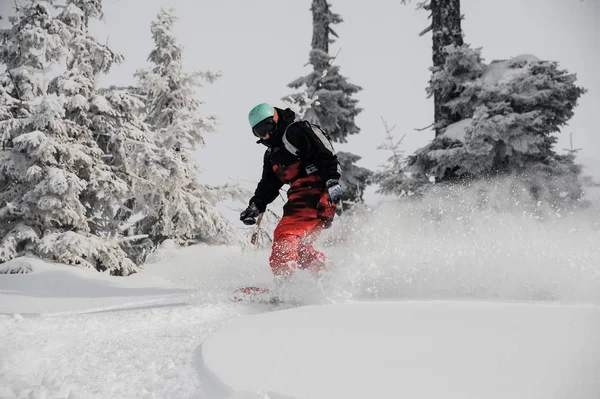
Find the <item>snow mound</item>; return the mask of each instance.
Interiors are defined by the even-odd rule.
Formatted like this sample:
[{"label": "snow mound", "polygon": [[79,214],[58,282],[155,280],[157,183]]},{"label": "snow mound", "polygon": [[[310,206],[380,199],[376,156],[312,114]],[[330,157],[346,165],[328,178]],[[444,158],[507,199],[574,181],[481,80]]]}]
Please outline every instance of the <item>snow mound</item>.
[{"label": "snow mound", "polygon": [[235,392],[264,392],[273,391],[299,398],[368,398],[399,397],[422,398],[555,398],[576,397],[582,399],[599,398],[600,392],[600,343],[597,338],[600,333],[600,307],[505,303],[456,302],[380,302],[311,306],[239,318],[227,325],[202,345],[201,357],[208,370]]},{"label": "snow mound", "polygon": [[493,85],[509,81],[525,74],[526,70],[527,64],[540,61],[540,59],[533,55],[524,54],[526,55],[521,55],[508,60],[493,62],[487,67],[483,74],[482,79],[486,85]]},{"label": "snow mound", "polygon": [[33,271],[33,267],[30,260],[25,257],[21,257],[19,258],[13,259],[0,265],[0,274],[25,274],[29,273]]}]

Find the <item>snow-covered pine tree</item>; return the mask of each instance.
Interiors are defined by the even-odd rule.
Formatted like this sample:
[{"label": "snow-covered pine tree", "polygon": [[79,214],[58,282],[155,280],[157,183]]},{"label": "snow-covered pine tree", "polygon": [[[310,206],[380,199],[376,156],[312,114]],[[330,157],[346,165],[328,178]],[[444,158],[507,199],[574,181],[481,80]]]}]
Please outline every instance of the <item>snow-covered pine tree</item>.
[{"label": "snow-covered pine tree", "polygon": [[145,217],[136,223],[135,230],[137,234],[148,234],[156,246],[168,238],[185,245],[200,242],[230,243],[238,240],[237,233],[227,220],[215,207],[215,203],[222,198],[219,189],[201,185],[197,182],[196,167],[191,160],[190,151],[204,144],[203,133],[216,129],[216,121],[214,117],[201,116],[198,112],[199,101],[196,96],[196,87],[201,86],[200,78],[212,83],[220,74],[208,72],[187,73],[183,71],[182,62],[183,47],[177,42],[173,29],[176,18],[173,10],[161,10],[155,21],[151,23],[151,30],[155,45],[148,58],[155,66],[150,69],[138,71],[139,88],[146,96],[146,121],[154,133],[155,143],[160,149],[160,159],[156,159],[156,165],[163,169],[147,176],[155,182],[155,188],[135,198],[136,208],[142,210]]},{"label": "snow-covered pine tree", "polygon": [[[355,123],[355,117],[363,110],[357,106],[358,100],[352,97],[360,91],[361,87],[351,83],[340,73],[340,67],[332,64],[336,57],[329,56],[329,44],[334,42],[329,35],[338,36],[330,25],[338,24],[343,21],[340,15],[332,12],[328,0],[313,0],[311,8],[313,19],[312,49],[309,55],[309,63],[312,67],[312,71],[308,75],[298,78],[287,86],[300,91],[283,98],[282,101],[290,101],[305,112],[301,117],[323,128],[334,142],[346,143],[348,135],[360,133],[360,129]],[[342,170],[342,181],[350,191],[344,192],[344,199],[351,201],[360,200],[367,184],[367,177],[371,172],[354,164],[361,157],[348,153],[344,153],[340,163]]]},{"label": "snow-covered pine tree", "polygon": [[[100,172],[86,175],[89,183],[82,195],[82,201],[86,206],[91,232],[96,235],[104,237],[118,235],[119,223],[114,220],[114,206],[130,193],[127,173],[115,167],[114,155],[106,151],[106,142],[118,141],[120,135],[105,122],[106,114],[109,107],[107,98],[98,93],[96,82],[100,75],[108,72],[112,65],[122,62],[124,58],[88,34],[88,26],[90,19],[99,19],[103,18],[101,1],[96,0],[68,0],[57,18],[70,28],[73,36],[69,43],[66,71],[52,80],[47,91],[64,99],[65,117],[79,129],[74,135],[87,145],[101,151],[99,160],[103,164]],[[123,124],[132,119],[129,115],[118,114]],[[127,135],[131,129],[124,129]]]},{"label": "snow-covered pine tree", "polygon": [[0,61],[5,70],[0,79],[0,136],[2,140],[2,150],[0,154],[0,262],[5,262],[18,256],[25,248],[36,247],[39,242],[39,232],[35,231],[33,226],[22,223],[23,206],[19,203],[27,190],[20,184],[28,169],[29,165],[27,157],[13,150],[13,140],[23,133],[23,119],[31,116],[33,106],[30,102],[44,90],[38,75],[43,71],[46,62],[57,61],[50,56],[57,53],[50,52],[48,57],[39,58],[35,54],[43,50],[47,43],[54,43],[60,48],[63,42],[50,33],[48,27],[57,25],[53,19],[50,10],[50,2],[28,4],[19,10],[19,16],[11,18],[11,29],[4,31],[0,37],[1,42]]},{"label": "snow-covered pine tree", "polygon": [[540,60],[532,56],[521,56],[508,60],[494,62],[487,66],[482,62],[480,49],[472,49],[464,43],[460,22],[460,0],[428,0],[417,5],[432,12],[433,24],[423,32],[433,30],[434,50],[432,76],[427,93],[435,98],[435,122],[436,136],[432,142],[408,158],[408,178],[398,190],[421,192],[429,182],[450,181],[461,181],[497,175],[516,174],[527,186],[535,199],[543,198],[553,205],[580,199],[582,192],[579,176],[581,168],[575,164],[572,156],[560,156],[554,150],[556,135],[572,116],[578,99],[586,90],[575,85],[576,76],[560,69],[557,63]]},{"label": "snow-covered pine tree", "polygon": [[156,132],[163,146],[177,150],[193,150],[197,145],[204,145],[203,132],[215,131],[217,122],[214,116],[203,116],[198,113],[198,108],[201,103],[197,98],[196,87],[202,87],[201,80],[212,84],[221,74],[207,71],[190,73],[183,72],[182,59],[183,47],[178,43],[173,30],[174,24],[177,20],[173,9],[167,10],[162,9],[159,13],[156,20],[151,23],[151,31],[155,46],[147,59],[155,66],[150,69],[137,71],[141,90],[147,94],[146,122],[150,124]]},{"label": "snow-covered pine tree", "polygon": [[[12,148],[4,149],[0,154],[0,219],[0,262],[6,261],[29,251],[43,257],[66,263],[109,271],[113,274],[129,274],[135,270],[135,265],[128,259],[115,241],[102,239],[91,234],[89,218],[93,211],[84,200],[86,190],[90,190],[96,182],[109,180],[113,183],[106,193],[123,188],[118,179],[112,179],[109,171],[102,159],[103,155],[85,126],[71,117],[71,113],[86,107],[85,93],[94,83],[78,80],[72,73],[75,60],[84,58],[88,42],[81,39],[82,32],[66,22],[65,18],[54,18],[50,1],[32,1],[20,7],[0,56],[10,78],[9,84],[4,84],[5,94],[7,86],[16,100],[8,119],[0,122],[0,129],[4,137],[12,140]],[[64,56],[68,56],[68,72],[54,82],[54,87],[70,90],[72,94],[53,92],[59,96],[47,95],[39,75],[52,63]],[[69,2],[63,12],[78,17],[83,15]],[[96,62],[100,59],[99,53],[92,53]]]},{"label": "snow-covered pine tree", "polygon": [[486,67],[481,56],[481,49],[474,49],[464,42],[461,46],[450,45],[443,49],[445,56],[445,63],[432,74],[427,92],[430,97],[435,96],[436,92],[443,96],[447,93],[453,93],[452,98],[442,107],[447,115],[451,115],[453,120],[457,120],[460,122],[438,129],[442,134],[436,136],[432,142],[421,150],[417,150],[413,155],[408,156],[402,170],[398,170],[398,174],[404,176],[403,182],[393,191],[400,193],[421,194],[431,182],[453,180],[436,169],[436,165],[430,162],[427,156],[431,150],[435,155],[437,150],[448,148],[451,154],[457,146],[456,137],[460,137],[465,126],[471,119],[475,111],[477,94],[482,90],[481,76]]},{"label": "snow-covered pine tree", "polygon": [[454,181],[498,175],[515,174],[525,181],[535,199],[545,199],[549,203],[558,205],[578,200],[583,195],[579,178],[581,168],[574,163],[574,157],[558,155],[553,148],[557,140],[556,135],[572,116],[578,99],[586,91],[575,84],[576,76],[558,67],[558,63],[540,60],[535,57],[526,55],[504,61],[494,62],[485,68],[477,80],[455,100],[446,104],[450,110],[468,117],[447,127],[432,142],[409,157],[409,169],[424,182],[426,176],[439,181]]}]

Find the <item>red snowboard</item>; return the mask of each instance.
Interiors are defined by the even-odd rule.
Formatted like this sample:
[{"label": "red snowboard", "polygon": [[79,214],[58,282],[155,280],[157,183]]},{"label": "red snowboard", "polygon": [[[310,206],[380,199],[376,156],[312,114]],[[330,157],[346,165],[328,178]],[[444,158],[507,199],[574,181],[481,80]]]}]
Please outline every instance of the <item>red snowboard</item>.
[{"label": "red snowboard", "polygon": [[243,287],[234,291],[231,296],[231,300],[235,302],[255,303],[272,304],[276,304],[281,302],[277,297],[266,288],[254,287]]}]

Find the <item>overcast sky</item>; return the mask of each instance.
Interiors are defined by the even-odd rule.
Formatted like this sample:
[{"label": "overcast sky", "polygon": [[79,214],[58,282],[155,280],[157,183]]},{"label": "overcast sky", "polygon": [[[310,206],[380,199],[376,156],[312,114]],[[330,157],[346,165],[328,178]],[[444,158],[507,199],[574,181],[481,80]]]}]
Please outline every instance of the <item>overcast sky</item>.
[{"label": "overcast sky", "polygon": [[[198,161],[206,170],[201,180],[211,183],[226,183],[232,178],[255,179],[259,177],[264,146],[256,145],[247,123],[247,113],[256,103],[267,102],[282,106],[279,98],[290,93],[286,84],[309,71],[307,63],[312,31],[311,0],[105,0],[106,22],[93,25],[93,32],[126,57],[126,62],[101,80],[101,84],[134,84],[133,74],[137,68],[148,66],[146,58],[152,47],[149,25],[161,7],[174,7],[179,18],[175,31],[185,48],[185,66],[189,69],[221,70],[224,76],[214,84],[199,91],[199,97],[206,102],[201,111],[218,115],[222,123],[220,132],[207,136],[207,148],[199,152]],[[385,140],[381,116],[391,124],[397,124],[396,135],[406,134],[404,149],[408,154],[434,137],[431,131],[417,132],[413,129],[429,125],[433,122],[432,101],[424,96],[431,60],[431,35],[419,38],[417,34],[428,24],[426,12],[415,10],[413,5],[402,6],[400,0],[330,0],[333,11],[341,14],[345,22],[334,27],[340,37],[331,48],[332,55],[341,47],[336,63],[341,67],[341,73],[364,89],[358,96],[363,111],[356,121],[363,132],[350,138],[348,144],[337,145],[335,149],[353,152],[363,157],[359,164],[375,170],[389,155],[375,148]],[[580,102],[570,126],[564,129],[558,148],[567,148],[569,131],[573,133],[576,147],[581,147],[580,160],[600,175],[600,158],[596,151],[600,144],[600,131],[596,122],[600,107],[600,26],[600,0],[461,0],[465,40],[475,47],[483,47],[483,56],[487,62],[523,54],[533,54],[540,58],[559,61],[561,66],[578,75],[578,83],[589,90]],[[1,0],[3,11],[12,4],[12,0]]]}]

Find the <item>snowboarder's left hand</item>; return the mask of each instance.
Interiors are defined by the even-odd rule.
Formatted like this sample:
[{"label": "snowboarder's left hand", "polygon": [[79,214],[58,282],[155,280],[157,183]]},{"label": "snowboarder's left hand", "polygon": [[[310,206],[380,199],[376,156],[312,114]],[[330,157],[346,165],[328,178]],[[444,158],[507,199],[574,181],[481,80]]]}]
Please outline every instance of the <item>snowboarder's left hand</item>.
[{"label": "snowboarder's left hand", "polygon": [[331,179],[326,182],[326,185],[328,193],[328,202],[331,204],[335,204],[339,203],[342,198],[342,189],[338,181],[334,179]]},{"label": "snowboarder's left hand", "polygon": [[257,207],[254,203],[251,203],[245,210],[241,212],[240,216],[240,220],[246,225],[252,225],[256,224],[256,218],[260,213],[259,209]]}]

